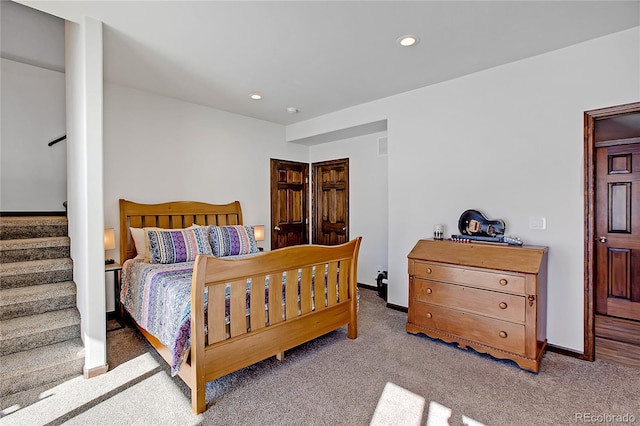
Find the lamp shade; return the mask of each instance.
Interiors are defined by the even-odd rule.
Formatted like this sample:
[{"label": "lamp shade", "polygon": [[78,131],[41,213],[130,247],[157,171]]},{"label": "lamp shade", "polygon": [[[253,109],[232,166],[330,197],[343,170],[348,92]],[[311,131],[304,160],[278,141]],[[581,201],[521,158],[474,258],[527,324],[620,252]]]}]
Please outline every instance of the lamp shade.
[{"label": "lamp shade", "polygon": [[109,228],[104,230],[104,245],[105,251],[107,250],[111,250],[115,249],[115,232],[113,228]]},{"label": "lamp shade", "polygon": [[263,241],[264,239],[264,225],[255,225],[253,226],[254,232],[254,237],[256,241]]}]

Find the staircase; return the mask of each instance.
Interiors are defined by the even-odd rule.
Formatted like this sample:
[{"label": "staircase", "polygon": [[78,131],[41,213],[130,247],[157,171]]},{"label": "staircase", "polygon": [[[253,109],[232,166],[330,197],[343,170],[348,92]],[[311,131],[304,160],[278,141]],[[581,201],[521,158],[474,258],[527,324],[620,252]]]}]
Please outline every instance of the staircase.
[{"label": "staircase", "polygon": [[67,235],[67,218],[62,216],[37,217],[0,217],[0,411],[19,401],[29,392],[82,374],[84,362],[84,347],[80,337],[80,316],[76,306],[76,287],[72,277],[72,261],[70,257],[70,241]]}]

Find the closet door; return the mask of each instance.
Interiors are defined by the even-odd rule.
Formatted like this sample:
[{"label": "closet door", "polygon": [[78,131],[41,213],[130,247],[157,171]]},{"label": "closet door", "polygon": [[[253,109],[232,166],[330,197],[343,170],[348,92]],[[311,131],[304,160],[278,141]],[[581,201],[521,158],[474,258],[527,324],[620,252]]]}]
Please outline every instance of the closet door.
[{"label": "closet door", "polygon": [[314,195],[313,200],[314,221],[312,242],[316,244],[329,245],[336,245],[348,242],[349,236],[349,159],[340,159],[316,163],[312,165]]}]

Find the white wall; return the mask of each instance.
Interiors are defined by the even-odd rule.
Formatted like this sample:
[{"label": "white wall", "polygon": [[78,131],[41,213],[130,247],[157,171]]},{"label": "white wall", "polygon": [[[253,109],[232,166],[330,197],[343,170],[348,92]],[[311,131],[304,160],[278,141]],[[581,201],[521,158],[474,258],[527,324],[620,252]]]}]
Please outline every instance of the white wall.
[{"label": "white wall", "polygon": [[388,235],[387,156],[378,156],[378,138],[386,136],[386,132],[381,132],[328,143],[311,146],[309,154],[311,163],[344,158],[349,158],[349,237],[363,236],[359,255],[358,272],[358,283],[376,286],[376,273],[378,266],[387,271]]},{"label": "white wall", "polygon": [[[113,84],[105,83],[104,135],[104,188],[105,228],[114,228],[119,239],[118,199],[122,198],[145,203],[164,202],[174,200],[194,200],[213,203],[224,203],[239,200],[242,204],[244,223],[270,225],[270,158],[307,162],[350,157],[351,207],[351,236],[364,235],[359,264],[359,282],[374,285],[376,266],[387,268],[387,158],[377,156],[377,138],[384,134],[375,134],[311,147],[286,143],[284,126],[205,107]],[[119,248],[106,253],[108,257],[119,259]],[[107,309],[113,309],[111,293],[107,290]],[[269,250],[271,241],[267,237],[261,245]],[[111,278],[107,276],[106,287],[111,288]]]},{"label": "white wall", "polygon": [[[507,233],[519,236],[528,244],[550,246],[548,288],[548,339],[551,344],[578,351],[583,351],[583,111],[637,101],[640,97],[640,28],[636,28],[436,85],[351,108],[313,120],[289,126],[286,131],[289,138],[301,138],[383,118],[388,119],[389,155],[389,303],[404,306],[408,304],[407,254],[418,239],[430,236],[435,223],[445,223],[449,232],[457,229],[457,219],[467,208],[478,208],[493,217],[506,219]],[[529,230],[528,221],[531,215],[547,217],[546,231]]]},{"label": "white wall", "polygon": [[[104,190],[105,228],[115,228],[117,241],[119,237],[118,199],[122,198],[143,203],[191,200],[221,204],[237,200],[241,202],[244,224],[270,224],[270,158],[308,162],[308,147],[285,143],[284,126],[185,102],[107,83],[105,87],[104,136]],[[117,247],[107,256],[120,259]],[[262,245],[269,250],[270,242],[267,237]]]},{"label": "white wall", "polygon": [[66,133],[65,116],[65,73],[5,59],[1,59],[1,96],[0,179],[0,210],[4,212],[57,212],[64,211],[63,202],[67,200],[66,187],[66,142],[61,142],[49,147],[48,143]]},{"label": "white wall", "polygon": [[1,33],[0,41],[2,61],[0,65],[1,87],[0,120],[2,124],[0,140],[0,210],[6,212],[57,212],[64,211],[63,203],[66,199],[66,142],[61,142],[49,148],[47,143],[65,134],[64,20],[10,1],[1,1],[0,5]]}]

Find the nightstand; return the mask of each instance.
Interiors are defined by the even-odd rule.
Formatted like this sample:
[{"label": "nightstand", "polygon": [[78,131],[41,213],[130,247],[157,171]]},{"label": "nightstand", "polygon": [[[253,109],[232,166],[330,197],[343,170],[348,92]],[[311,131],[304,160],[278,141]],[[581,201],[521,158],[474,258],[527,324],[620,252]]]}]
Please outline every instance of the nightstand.
[{"label": "nightstand", "polygon": [[105,272],[113,272],[114,282],[114,307],[115,319],[122,325],[123,314],[122,307],[120,300],[121,283],[120,276],[122,268],[121,264],[115,263],[110,264],[105,264]]}]

